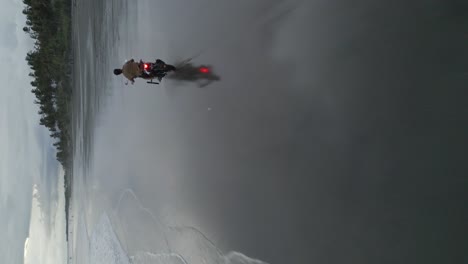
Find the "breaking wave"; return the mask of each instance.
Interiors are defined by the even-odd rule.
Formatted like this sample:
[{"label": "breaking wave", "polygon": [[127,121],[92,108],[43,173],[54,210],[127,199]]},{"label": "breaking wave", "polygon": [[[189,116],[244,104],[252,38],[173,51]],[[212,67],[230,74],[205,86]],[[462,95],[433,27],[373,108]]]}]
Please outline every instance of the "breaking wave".
[{"label": "breaking wave", "polygon": [[[262,261],[251,258],[239,252],[229,252],[225,254],[219,249],[215,245],[208,237],[195,227],[187,226],[167,226],[148,209],[142,206],[138,198],[131,189],[126,189],[122,193],[112,214],[112,218],[106,213],[102,214],[89,239],[89,263],[104,264],[110,263],[125,264],[245,264],[268,264]],[[130,209],[137,210],[148,215],[152,223],[140,225],[127,220],[121,215],[128,214]],[[125,206],[125,197],[130,197],[139,207]],[[143,232],[147,236],[142,236]]]}]

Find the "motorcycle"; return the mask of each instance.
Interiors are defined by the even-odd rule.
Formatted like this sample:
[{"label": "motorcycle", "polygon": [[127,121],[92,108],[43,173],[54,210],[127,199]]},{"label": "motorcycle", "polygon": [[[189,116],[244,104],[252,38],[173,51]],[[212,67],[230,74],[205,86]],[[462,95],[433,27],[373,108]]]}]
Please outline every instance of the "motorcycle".
[{"label": "motorcycle", "polygon": [[162,79],[162,78],[166,76],[167,73],[174,71],[176,71],[176,67],[172,66],[174,65],[166,64],[164,61],[157,59],[155,63],[149,62],[144,62],[140,61],[140,65],[141,65],[143,71],[143,75],[140,77],[147,80],[150,80],[146,82],[152,84],[159,84],[158,82],[154,82],[153,79],[158,79],[160,83]]}]

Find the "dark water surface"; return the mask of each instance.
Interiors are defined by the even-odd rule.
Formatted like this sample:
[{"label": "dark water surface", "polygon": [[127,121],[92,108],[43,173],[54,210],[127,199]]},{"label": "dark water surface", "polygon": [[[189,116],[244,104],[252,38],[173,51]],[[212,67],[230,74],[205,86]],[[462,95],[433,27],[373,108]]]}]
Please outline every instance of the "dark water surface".
[{"label": "dark water surface", "polygon": [[[74,235],[72,256],[77,263],[113,263],[107,257],[128,255],[134,263],[182,263],[180,256],[190,263],[256,263],[239,253],[270,263],[467,263],[467,166],[465,162],[468,130],[466,95],[468,50],[467,7],[462,1],[311,1],[209,1],[179,0],[97,1],[77,1],[74,18],[76,67],[74,132],[76,143],[73,213]],[[126,59],[163,60],[172,64],[194,56],[195,64],[210,64],[222,79],[203,88],[195,84],[165,80],[158,87],[139,80],[133,87],[112,74],[112,69],[120,67]],[[126,254],[110,246],[116,240]],[[115,238],[109,235],[107,223],[111,223]]]}]

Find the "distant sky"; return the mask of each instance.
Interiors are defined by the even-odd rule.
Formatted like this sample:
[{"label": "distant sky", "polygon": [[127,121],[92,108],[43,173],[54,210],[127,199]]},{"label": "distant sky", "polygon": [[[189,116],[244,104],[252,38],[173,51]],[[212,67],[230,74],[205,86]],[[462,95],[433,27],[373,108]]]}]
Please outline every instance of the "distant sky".
[{"label": "distant sky", "polygon": [[[45,180],[57,175],[46,175],[51,154],[49,150],[50,140],[47,135],[47,131],[38,125],[37,106],[33,104],[34,98],[29,84],[30,80],[28,76],[29,70],[25,60],[25,55],[32,47],[32,40],[21,31],[26,19],[21,12],[23,7],[21,0],[0,0],[0,56],[0,186],[0,232],[2,236],[0,243],[0,263],[23,263],[23,257],[24,243],[29,231],[32,200],[33,184],[38,184],[38,190],[45,193],[46,188],[51,189],[48,185],[56,181]],[[51,196],[47,200],[42,201],[45,205],[50,202]]]}]

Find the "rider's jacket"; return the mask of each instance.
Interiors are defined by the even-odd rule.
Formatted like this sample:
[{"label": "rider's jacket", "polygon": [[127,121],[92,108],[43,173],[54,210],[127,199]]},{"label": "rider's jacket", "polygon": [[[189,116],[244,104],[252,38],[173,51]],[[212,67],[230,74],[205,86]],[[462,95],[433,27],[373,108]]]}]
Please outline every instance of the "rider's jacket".
[{"label": "rider's jacket", "polygon": [[130,80],[135,79],[133,78],[139,77],[142,73],[142,71],[138,63],[131,59],[124,64],[122,68],[122,72],[125,77]]}]

